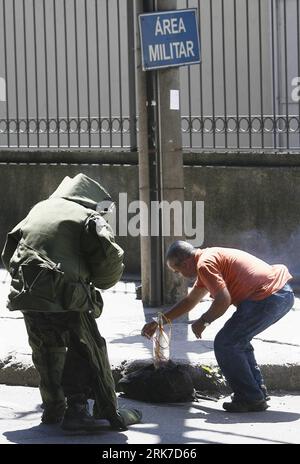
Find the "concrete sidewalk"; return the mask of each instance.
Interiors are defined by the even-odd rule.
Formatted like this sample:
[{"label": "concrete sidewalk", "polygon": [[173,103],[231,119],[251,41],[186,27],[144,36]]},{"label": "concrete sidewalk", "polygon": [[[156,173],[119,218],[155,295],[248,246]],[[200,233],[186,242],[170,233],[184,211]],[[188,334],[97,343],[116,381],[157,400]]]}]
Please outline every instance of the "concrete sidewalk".
[{"label": "concrete sidewalk", "polygon": [[[121,445],[133,445],[138,444],[157,445],[157,450],[161,447],[170,449],[173,444],[178,448],[178,444],[194,444],[193,449],[197,450],[197,459],[191,462],[200,462],[203,457],[203,449],[197,446],[203,444],[300,444],[300,403],[299,396],[294,394],[272,396],[269,409],[265,412],[239,413],[228,413],[222,409],[223,399],[216,402],[202,400],[198,402],[169,404],[155,404],[135,401],[120,397],[119,402],[120,406],[137,408],[142,412],[143,416],[141,423],[129,427],[127,431],[118,432],[111,430],[106,421],[101,422],[102,427],[99,432],[92,434],[80,434],[63,432],[59,425],[42,425],[40,421],[42,411],[40,406],[41,402],[39,389],[19,386],[10,386],[0,385],[0,446],[4,444],[68,444],[96,445],[97,460],[91,459],[89,449],[84,448],[84,462],[110,462],[107,459],[103,459],[102,450],[119,450]],[[112,459],[111,462],[130,462],[123,456],[123,460]],[[27,448],[21,448],[23,462]],[[75,452],[78,461],[78,454],[81,450],[76,447]],[[137,454],[135,462],[140,462],[140,454]],[[68,455],[72,457],[72,449],[68,448]],[[33,454],[31,449],[29,458],[31,462]],[[138,453],[142,453],[144,448],[139,448]],[[46,454],[53,450],[48,448]],[[10,448],[10,453],[16,451]],[[149,456],[149,451],[144,457]],[[210,458],[212,450],[209,451]]]},{"label": "concrete sidewalk", "polygon": [[[103,292],[104,308],[102,316],[97,320],[100,332],[107,342],[109,358],[115,375],[123,369],[126,363],[138,360],[152,360],[152,341],[148,340],[139,334],[144,323],[156,315],[160,308],[144,308],[141,301],[136,299],[134,283],[126,284],[126,293],[124,293],[125,284],[121,282],[115,287],[115,292],[108,291]],[[253,342],[257,360],[262,368],[268,388],[300,391],[300,299],[297,298],[294,309],[280,321],[256,337]],[[31,360],[31,351],[28,344],[24,321],[20,312],[9,312],[6,308],[6,298],[10,284],[6,282],[0,285],[0,383],[4,384],[37,386],[39,380]],[[213,350],[213,341],[216,334],[236,308],[231,307],[224,315],[205,330],[202,340],[197,340],[191,330],[191,321],[199,317],[208,307],[211,301],[206,300],[189,313],[189,322],[178,322],[172,324],[170,350],[172,360],[191,366],[196,369],[200,365],[217,366]]]}]

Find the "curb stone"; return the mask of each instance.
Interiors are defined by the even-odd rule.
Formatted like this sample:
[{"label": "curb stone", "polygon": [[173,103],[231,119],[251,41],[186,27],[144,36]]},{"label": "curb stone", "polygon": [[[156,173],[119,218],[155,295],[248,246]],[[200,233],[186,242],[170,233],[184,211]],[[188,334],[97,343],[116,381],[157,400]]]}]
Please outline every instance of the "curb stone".
[{"label": "curb stone", "polygon": [[[31,356],[10,353],[6,358],[0,361],[0,384],[38,387],[39,383],[39,376],[31,361]],[[208,366],[190,363],[179,360],[172,360],[177,364],[182,366],[188,371],[192,378],[195,390],[201,391],[214,392],[220,394],[227,394],[229,390],[217,365],[208,365]],[[260,365],[268,389],[273,390],[300,391],[300,365],[288,363],[283,365]],[[152,363],[150,359],[145,360],[123,361],[120,365],[112,366],[112,371],[116,387],[118,393],[118,383],[123,375],[137,370]]]}]

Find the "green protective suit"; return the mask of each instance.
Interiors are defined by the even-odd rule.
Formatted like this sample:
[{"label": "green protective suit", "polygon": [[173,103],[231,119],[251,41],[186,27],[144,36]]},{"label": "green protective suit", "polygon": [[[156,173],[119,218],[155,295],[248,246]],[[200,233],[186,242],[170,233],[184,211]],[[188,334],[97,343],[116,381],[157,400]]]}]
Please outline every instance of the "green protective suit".
[{"label": "green protective suit", "polygon": [[100,335],[95,319],[101,315],[103,304],[99,289],[107,289],[118,282],[123,272],[123,251],[115,242],[112,230],[105,219],[112,202],[108,193],[97,182],[80,173],[73,178],[66,177],[50,198],[35,205],[24,220],[19,223],[8,235],[2,255],[2,259],[12,278],[8,304],[9,310],[19,310],[23,312],[32,352],[33,361],[41,377],[40,390],[43,402],[45,407],[59,410],[65,407],[65,396],[81,394],[95,398],[95,406],[98,416],[108,419],[117,426],[119,421],[124,422],[118,410],[115,388],[107,353],[105,340]]}]

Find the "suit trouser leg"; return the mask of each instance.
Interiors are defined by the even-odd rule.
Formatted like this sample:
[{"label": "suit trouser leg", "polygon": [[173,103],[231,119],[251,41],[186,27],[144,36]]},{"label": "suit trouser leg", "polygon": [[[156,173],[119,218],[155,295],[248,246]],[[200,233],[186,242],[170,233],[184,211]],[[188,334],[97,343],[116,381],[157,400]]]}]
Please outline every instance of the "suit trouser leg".
[{"label": "suit trouser leg", "polygon": [[75,312],[50,314],[40,313],[27,313],[24,316],[32,353],[33,362],[41,377],[40,388],[41,395],[45,406],[54,408],[65,407],[65,396],[79,402],[83,402],[84,398],[91,397],[95,399],[97,415],[106,419],[116,418],[118,406],[114,382],[108,357],[105,339],[100,334],[95,320],[91,314]]},{"label": "suit trouser leg", "polygon": [[40,376],[40,383],[39,387],[44,407],[57,412],[63,411],[65,407],[65,397],[62,385],[62,378],[66,356],[67,332],[60,329],[59,324],[54,324],[49,319],[48,315],[41,313],[24,313],[24,317],[30,345],[32,350],[32,360]]}]

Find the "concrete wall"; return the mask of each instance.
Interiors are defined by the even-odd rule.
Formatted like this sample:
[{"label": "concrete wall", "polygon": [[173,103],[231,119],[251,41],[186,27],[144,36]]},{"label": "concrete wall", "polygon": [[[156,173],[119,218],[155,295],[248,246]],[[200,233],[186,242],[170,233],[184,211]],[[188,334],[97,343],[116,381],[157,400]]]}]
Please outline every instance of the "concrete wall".
[{"label": "concrete wall", "polygon": [[[271,263],[286,263],[300,282],[300,201],[300,168],[294,158],[290,158],[290,166],[277,166],[265,164],[260,166],[237,166],[237,161],[231,161],[236,164],[224,166],[225,161],[209,154],[209,158],[202,157],[202,165],[190,166],[187,161],[184,169],[186,190],[185,200],[205,201],[205,238],[203,246],[211,246],[215,245],[240,248],[253,253]],[[0,199],[1,208],[0,245],[2,249],[6,232],[22,218],[26,215],[32,205],[48,196],[66,175],[72,176],[82,172],[99,181],[104,185],[116,200],[119,192],[128,192],[128,201],[138,200],[138,169],[137,165],[55,164],[12,164],[0,163]],[[139,238],[118,237],[117,240],[126,252],[126,268],[129,273],[139,273]],[[216,158],[219,164],[212,165]]]},{"label": "concrete wall", "polygon": [[285,263],[294,274],[300,278],[300,205],[297,200],[300,194],[300,167],[292,167],[198,166],[198,167],[185,167],[185,174],[187,190],[187,197],[205,201],[205,237],[204,246],[222,246],[240,248],[254,254],[270,263]]},{"label": "concrete wall", "polygon": [[[6,233],[25,216],[33,205],[39,201],[47,198],[55,189],[64,177],[68,175],[72,177],[81,172],[98,181],[108,190],[114,200],[118,200],[118,192],[127,192],[129,202],[138,198],[138,185],[137,166],[114,166],[93,164],[89,165],[45,164],[4,164],[0,163],[0,197],[1,213],[0,236],[0,246],[2,251],[5,240]],[[139,265],[139,240],[137,245],[137,240],[130,240],[124,237],[118,237],[117,241],[124,249],[126,253],[125,263],[127,272],[134,273],[138,271]]]}]

